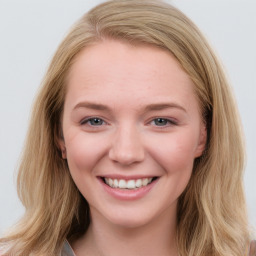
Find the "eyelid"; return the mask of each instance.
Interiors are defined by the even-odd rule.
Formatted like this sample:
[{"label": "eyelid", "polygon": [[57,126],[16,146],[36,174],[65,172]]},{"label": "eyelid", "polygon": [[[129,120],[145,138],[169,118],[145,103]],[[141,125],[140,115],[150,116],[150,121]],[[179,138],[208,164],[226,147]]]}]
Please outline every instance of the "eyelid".
[{"label": "eyelid", "polygon": [[95,127],[100,127],[103,125],[90,125],[87,123],[91,120],[96,119],[102,120],[104,124],[108,124],[103,118],[96,116],[91,116],[89,117],[84,118],[79,122],[81,126],[82,125],[87,125],[94,128]]},{"label": "eyelid", "polygon": [[163,117],[159,116],[161,117],[156,117],[150,120],[152,121],[148,122],[151,124],[153,122],[158,119],[162,119],[167,121],[168,124],[166,125],[160,126],[162,125],[157,126],[159,125],[153,125],[153,126],[161,129],[170,127],[170,126],[174,126],[178,125],[178,124],[177,120],[173,119],[174,118],[169,118]]},{"label": "eyelid", "polygon": [[[150,125],[152,125],[155,127],[159,129],[162,129],[178,125],[178,121],[176,119],[167,117],[157,116],[158,117],[151,118],[149,122],[146,122]],[[82,119],[79,123],[81,126],[85,126],[85,125],[90,128],[94,129],[98,129],[105,125],[106,125],[110,124],[107,122],[102,118],[98,116],[89,116],[91,117],[86,117]],[[162,119],[167,121],[167,124],[165,125],[160,125],[152,124],[153,122],[157,120],[158,119]],[[93,125],[89,124],[89,121],[94,119],[98,119],[102,121],[102,124],[97,125]]]}]

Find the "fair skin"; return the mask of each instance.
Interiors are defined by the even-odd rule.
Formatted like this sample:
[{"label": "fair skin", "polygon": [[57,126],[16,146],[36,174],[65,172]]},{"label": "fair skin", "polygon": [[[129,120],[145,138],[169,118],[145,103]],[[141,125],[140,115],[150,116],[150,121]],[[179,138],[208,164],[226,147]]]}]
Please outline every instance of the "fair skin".
[{"label": "fair skin", "polygon": [[59,141],[63,152],[63,158],[67,159],[72,177],[76,185],[89,204],[91,215],[91,223],[86,234],[72,244],[76,256],[91,255],[131,256],[178,255],[175,238],[176,224],[176,214],[178,198],[184,190],[191,176],[194,159],[200,156],[204,150],[206,138],[205,125],[201,118],[197,99],[194,93],[192,81],[172,55],[160,49],[149,46],[135,46],[111,40],[105,40],[84,49],[77,57],[68,76],[68,81],[62,124],[64,140]]}]

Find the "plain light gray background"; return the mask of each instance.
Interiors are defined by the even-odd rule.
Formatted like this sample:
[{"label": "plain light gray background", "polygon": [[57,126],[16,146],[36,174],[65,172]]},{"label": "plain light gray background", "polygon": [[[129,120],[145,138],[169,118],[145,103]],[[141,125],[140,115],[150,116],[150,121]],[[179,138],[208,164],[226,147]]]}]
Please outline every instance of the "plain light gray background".
[{"label": "plain light gray background", "polygon": [[[51,58],[58,45],[72,24],[85,12],[102,1],[90,0],[75,0],[71,1],[65,0],[0,0],[0,118],[1,122],[0,129],[0,234],[23,214],[23,210],[16,193],[14,175],[27,130],[31,104]],[[256,228],[256,118],[256,2],[252,0],[176,0],[170,2],[177,6],[191,18],[199,27],[203,31],[225,66],[226,71],[234,89],[241,115],[247,142],[247,150],[248,158],[246,172],[244,180],[250,220],[253,226]]]}]

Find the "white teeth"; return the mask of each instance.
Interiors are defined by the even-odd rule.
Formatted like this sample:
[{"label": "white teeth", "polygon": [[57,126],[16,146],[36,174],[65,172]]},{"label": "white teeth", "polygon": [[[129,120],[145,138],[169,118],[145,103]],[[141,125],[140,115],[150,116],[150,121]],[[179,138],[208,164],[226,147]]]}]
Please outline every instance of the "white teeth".
[{"label": "white teeth", "polygon": [[141,187],[142,185],[142,181],[143,180],[140,179],[136,180],[135,184],[137,188]]},{"label": "white teeth", "polygon": [[120,180],[118,186],[120,188],[124,188],[122,189],[126,188],[126,181],[124,180]]},{"label": "white teeth", "polygon": [[104,178],[105,183],[111,187],[115,188],[126,189],[133,189],[140,188],[144,186],[146,186],[151,183],[153,178],[147,178],[132,180],[128,180],[120,179],[122,180],[108,178]]},{"label": "white teeth", "polygon": [[115,188],[119,187],[118,186],[118,180],[116,179],[114,179],[113,186]]},{"label": "white teeth", "polygon": [[133,180],[129,180],[127,183],[127,188],[129,189],[133,189],[137,186],[135,186],[135,181]]},{"label": "white teeth", "polygon": [[[113,185],[114,181],[112,179],[108,179],[108,182],[109,186],[113,187]],[[106,180],[106,179],[105,178],[105,180]]]},{"label": "white teeth", "polygon": [[145,177],[142,181],[142,185],[145,186],[148,184],[148,179],[146,178]]}]

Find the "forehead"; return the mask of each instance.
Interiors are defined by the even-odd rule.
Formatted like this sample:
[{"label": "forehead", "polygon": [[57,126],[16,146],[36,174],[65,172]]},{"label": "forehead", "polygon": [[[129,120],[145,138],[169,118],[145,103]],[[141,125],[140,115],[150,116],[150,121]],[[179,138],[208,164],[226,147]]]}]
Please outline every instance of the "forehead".
[{"label": "forehead", "polygon": [[194,94],[194,86],[189,76],[181,67],[178,61],[173,57],[171,53],[156,47],[145,45],[138,45],[134,46],[129,44],[117,41],[106,40],[86,48],[78,54],[71,68],[68,78],[68,84],[66,100],[74,100],[78,101],[89,97],[94,100],[101,101],[107,101],[109,102],[115,98],[123,99],[123,105],[129,99],[133,99],[141,102],[149,100],[154,101],[167,99],[178,100],[183,100],[185,105],[188,97]]}]

